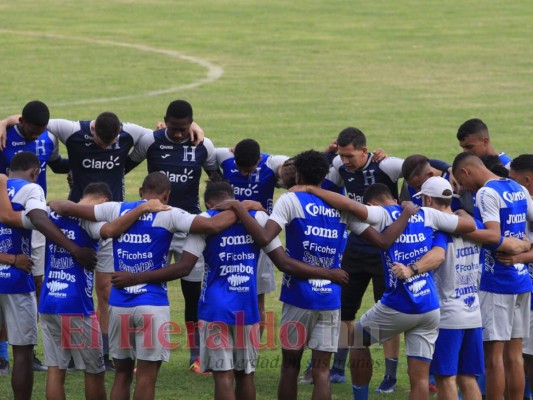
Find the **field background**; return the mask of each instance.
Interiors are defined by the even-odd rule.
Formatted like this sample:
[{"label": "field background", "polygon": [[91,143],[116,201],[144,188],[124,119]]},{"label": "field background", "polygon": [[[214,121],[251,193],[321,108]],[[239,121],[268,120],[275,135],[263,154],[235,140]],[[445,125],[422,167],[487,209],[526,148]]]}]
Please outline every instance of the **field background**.
[{"label": "field background", "polygon": [[[93,119],[100,111],[115,111],[122,120],[152,128],[162,118],[169,102],[180,97],[192,103],[197,121],[217,146],[229,146],[246,137],[256,138],[267,153],[292,155],[308,148],[323,149],[345,126],[357,126],[366,133],[369,149],[384,148],[389,154],[404,157],[416,152],[450,161],[460,150],[455,137],[459,124],[472,117],[482,118],[489,126],[495,148],[513,156],[533,150],[531,136],[533,92],[533,4],[525,1],[385,1],[363,2],[343,0],[328,2],[314,0],[270,1],[235,0],[199,1],[166,0],[18,1],[0,0],[0,115],[19,113],[27,100],[40,99],[48,103],[53,117],[72,119]],[[157,387],[157,398],[212,399],[212,378],[192,375],[186,370],[187,351],[177,350],[162,368]],[[272,367],[261,366],[256,373],[258,399],[275,399],[279,370],[279,349],[261,355]],[[64,176],[49,176],[49,199],[65,198],[68,192]],[[68,374],[67,389],[68,399],[82,399],[83,374]],[[134,199],[146,170],[142,164],[127,179],[128,199]],[[183,321],[182,302],[177,283],[170,287],[174,321]],[[404,357],[400,362],[398,391],[388,399],[403,399],[408,385]],[[34,399],[44,399],[45,373],[35,373]],[[377,363],[371,391],[382,377],[382,353],[378,347],[373,350]],[[333,386],[334,399],[351,398],[350,384]],[[11,398],[9,378],[0,377],[0,398]],[[268,308],[280,314],[276,294],[267,298]],[[300,398],[309,398],[311,387],[300,386]],[[365,308],[370,308],[371,300],[366,298]],[[109,389],[112,375],[107,377]]]}]

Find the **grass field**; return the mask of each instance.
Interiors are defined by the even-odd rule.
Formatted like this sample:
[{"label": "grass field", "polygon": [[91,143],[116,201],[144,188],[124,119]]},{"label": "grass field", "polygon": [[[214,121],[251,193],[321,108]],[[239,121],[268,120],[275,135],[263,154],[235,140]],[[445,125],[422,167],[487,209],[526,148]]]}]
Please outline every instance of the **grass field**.
[{"label": "grass field", "polygon": [[[450,161],[460,149],[455,138],[458,126],[468,118],[481,117],[489,126],[495,147],[513,156],[533,150],[531,135],[533,96],[533,4],[523,1],[461,2],[446,0],[435,2],[412,0],[361,2],[342,0],[331,2],[312,0],[279,1],[225,0],[184,2],[180,0],[6,1],[0,1],[2,20],[0,31],[0,114],[19,113],[26,101],[40,99],[49,104],[53,118],[91,119],[104,110],[115,111],[121,119],[152,127],[162,117],[169,102],[178,97],[192,102],[197,120],[217,146],[228,146],[245,137],[257,138],[268,153],[291,155],[308,148],[323,149],[344,126],[360,127],[367,135],[369,148],[383,147],[390,154],[404,157],[415,152]],[[162,368],[157,389],[157,398],[211,399],[213,386],[210,377],[196,377],[186,371],[186,351],[177,350]],[[279,350],[264,352],[264,362],[256,373],[258,399],[275,399],[279,370]],[[66,182],[63,176],[50,176],[49,199],[66,198]],[[68,374],[68,399],[83,398],[82,374]],[[134,199],[146,169],[140,165],[127,179],[128,199]],[[175,283],[170,288],[174,321],[183,321],[182,299]],[[382,397],[401,400],[408,385],[405,364],[402,359],[397,394]],[[34,399],[44,399],[45,373],[35,376]],[[334,399],[350,399],[350,384],[333,386]],[[9,378],[0,378],[0,399],[11,397]],[[280,313],[276,294],[268,297],[268,308]],[[379,382],[383,372],[378,364],[371,389]],[[301,387],[301,398],[309,398],[311,387]],[[381,349],[374,349],[377,362],[381,362]],[[364,308],[371,307],[369,297]]]}]

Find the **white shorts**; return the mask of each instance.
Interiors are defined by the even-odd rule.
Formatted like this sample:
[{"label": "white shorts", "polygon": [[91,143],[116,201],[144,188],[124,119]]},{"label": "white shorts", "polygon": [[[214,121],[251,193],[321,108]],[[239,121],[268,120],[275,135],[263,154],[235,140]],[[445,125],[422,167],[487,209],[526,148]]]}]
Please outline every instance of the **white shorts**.
[{"label": "white shorts", "polygon": [[109,273],[114,273],[114,263],[113,254],[112,239],[106,239],[104,240],[100,240],[98,245],[97,258],[97,262],[95,270],[96,272]]},{"label": "white shorts", "polygon": [[[168,258],[169,262],[178,262],[181,258],[184,243],[187,235],[186,233],[179,232],[174,234],[170,247],[169,252]],[[186,281],[195,282],[200,282],[203,280],[204,266],[204,259],[202,255],[196,263],[193,269],[188,275],[181,278]]]},{"label": "white shorts", "polygon": [[169,361],[170,339],[168,332],[168,325],[170,321],[170,314],[168,306],[151,306],[121,307],[109,306],[109,348],[111,357],[119,360],[128,359],[136,359],[150,361]]},{"label": "white shorts", "polygon": [[45,365],[52,367],[57,367],[63,370],[67,369],[71,358],[73,359],[76,369],[83,370],[88,373],[93,374],[97,374],[105,371],[100,327],[95,314],[91,316],[75,315],[40,314],[42,330],[45,361]]},{"label": "white shorts", "polygon": [[300,308],[289,304],[283,303],[280,325],[280,336],[281,348],[289,350],[295,350],[300,349],[307,345],[310,349],[327,352],[336,352],[338,348],[340,321],[340,310],[313,310]]},{"label": "white shorts", "polygon": [[[259,333],[260,329],[259,324],[237,326],[235,325],[230,325],[220,322],[212,322],[200,320],[198,324],[200,337],[200,363],[202,372],[209,372],[213,371],[217,372],[233,370],[242,371],[246,374],[254,372],[257,364],[258,354],[258,348],[260,344],[260,340]],[[224,325],[224,331],[220,330]]]},{"label": "white shorts", "polygon": [[523,341],[523,354],[531,355],[533,356],[533,327],[533,311],[532,313],[530,309],[530,315],[529,324],[530,334],[528,338],[524,338]]},{"label": "white shorts", "polygon": [[373,307],[364,314],[356,325],[354,342],[356,347],[361,347],[368,346],[373,343],[382,343],[402,333],[405,333],[405,352],[407,356],[415,357],[419,357],[431,360],[433,355],[437,338],[440,319],[440,310],[438,309],[422,314],[410,314],[402,313],[384,305],[379,301]]},{"label": "white shorts", "polygon": [[529,337],[530,316],[530,292],[519,294],[500,294],[483,291],[479,291],[480,305],[482,318],[483,336],[483,341],[508,341],[514,338],[525,338]]},{"label": "white shorts", "polygon": [[38,341],[37,314],[37,306],[35,292],[15,294],[0,294],[0,328],[5,321],[7,329],[8,341],[10,345],[26,346],[27,345],[36,345]]},{"label": "white shorts", "polygon": [[272,292],[276,290],[276,286],[274,272],[274,267],[273,263],[265,252],[261,250],[259,256],[258,260],[257,283],[257,291],[258,295],[262,294],[266,294]]},{"label": "white shorts", "polygon": [[31,258],[33,262],[32,271],[33,276],[43,276],[44,272],[45,254],[46,240],[45,236],[37,230],[33,230],[31,240]]}]

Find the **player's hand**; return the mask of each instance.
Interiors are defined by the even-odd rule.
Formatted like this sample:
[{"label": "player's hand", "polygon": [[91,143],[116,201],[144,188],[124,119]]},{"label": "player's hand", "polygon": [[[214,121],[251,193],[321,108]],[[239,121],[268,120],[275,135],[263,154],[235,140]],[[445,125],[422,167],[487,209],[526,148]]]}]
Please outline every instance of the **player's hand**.
[{"label": "player's hand", "polygon": [[199,144],[204,140],[205,136],[204,132],[200,126],[195,122],[192,122],[189,133],[191,142],[196,146]]},{"label": "player's hand", "polygon": [[403,201],[401,205],[403,210],[402,212],[409,214],[411,216],[416,214],[420,209],[417,205],[410,201]]},{"label": "player's hand", "polygon": [[0,120],[0,151],[4,150],[6,148],[7,134],[7,124],[6,120]]},{"label": "player's hand", "polygon": [[156,130],[162,129],[167,127],[166,126],[165,122],[161,121],[157,121],[156,126]]},{"label": "player's hand", "polygon": [[393,264],[392,271],[395,276],[399,279],[405,279],[409,278],[414,275],[414,273],[412,269],[406,266],[402,263],[394,262]]},{"label": "player's hand", "polygon": [[111,282],[114,286],[118,288],[122,288],[130,286],[133,286],[137,284],[135,277],[135,276],[136,275],[126,271],[118,271],[113,273],[111,278]]},{"label": "player's hand", "polygon": [[519,254],[514,254],[516,255],[505,253],[497,252],[496,255],[497,260],[506,266],[514,266],[514,264],[521,263],[521,255]]},{"label": "player's hand", "polygon": [[[531,248],[531,243],[527,237],[521,239],[514,237],[504,237],[505,245],[505,253],[512,255],[517,255],[527,251]],[[500,249],[504,246],[500,246],[499,249]]]},{"label": "player's hand", "polygon": [[152,213],[171,210],[172,207],[166,204],[160,203],[162,202],[158,199],[151,199],[141,204],[142,209],[143,207],[143,212],[148,213]]},{"label": "player's hand", "polygon": [[15,256],[15,263],[12,265],[19,269],[20,269],[29,274],[32,272],[33,260],[29,257],[24,254],[18,254],[16,255]]},{"label": "player's hand", "polygon": [[72,253],[77,262],[85,268],[92,271],[95,269],[97,260],[96,252],[92,248],[84,247],[80,247]]},{"label": "player's hand", "polygon": [[212,209],[222,211],[230,210],[234,210],[237,207],[241,206],[241,203],[237,200],[233,199],[229,199],[223,201],[212,207]]},{"label": "player's hand", "polygon": [[336,154],[338,150],[338,147],[337,142],[338,141],[334,140],[326,147],[325,152],[328,153]]},{"label": "player's hand", "polygon": [[245,200],[241,202],[241,203],[244,208],[249,211],[253,210],[254,211],[261,211],[266,212],[266,211],[260,202],[255,201],[251,200]]},{"label": "player's hand", "polygon": [[454,192],[459,194],[462,193],[463,188],[462,187],[456,179],[452,173],[452,168],[451,166],[448,170],[449,176],[449,181],[452,187]]},{"label": "player's hand", "polygon": [[349,275],[345,270],[338,268],[334,268],[336,269],[332,269],[328,270],[329,274],[329,280],[342,286],[347,286],[349,282]]},{"label": "player's hand", "polygon": [[378,148],[372,152],[373,156],[372,157],[372,161],[380,163],[378,162],[380,162],[386,158],[388,157],[388,155],[385,151],[385,150]]}]

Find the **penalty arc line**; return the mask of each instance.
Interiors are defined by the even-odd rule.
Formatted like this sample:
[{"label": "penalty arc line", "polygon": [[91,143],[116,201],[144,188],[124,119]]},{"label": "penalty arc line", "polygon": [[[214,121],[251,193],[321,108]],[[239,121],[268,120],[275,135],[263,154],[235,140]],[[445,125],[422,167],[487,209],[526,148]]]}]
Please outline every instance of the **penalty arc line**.
[{"label": "penalty arc line", "polygon": [[[75,100],[67,102],[51,103],[48,105],[58,107],[63,106],[97,104],[105,102],[112,102],[158,96],[166,94],[173,93],[197,87],[204,84],[211,83],[217,80],[222,76],[224,72],[223,68],[204,59],[192,56],[173,50],[156,48],[151,46],[146,45],[83,37],[69,36],[51,33],[26,31],[25,32],[12,30],[0,29],[0,34],[14,34],[24,36],[65,40],[79,41],[91,44],[128,48],[140,51],[149,52],[165,55],[173,58],[182,60],[199,65],[207,69],[207,73],[205,77],[190,83],[171,87],[164,89],[155,90],[137,94],[89,99]],[[10,106],[1,106],[0,109],[14,108]]]}]

